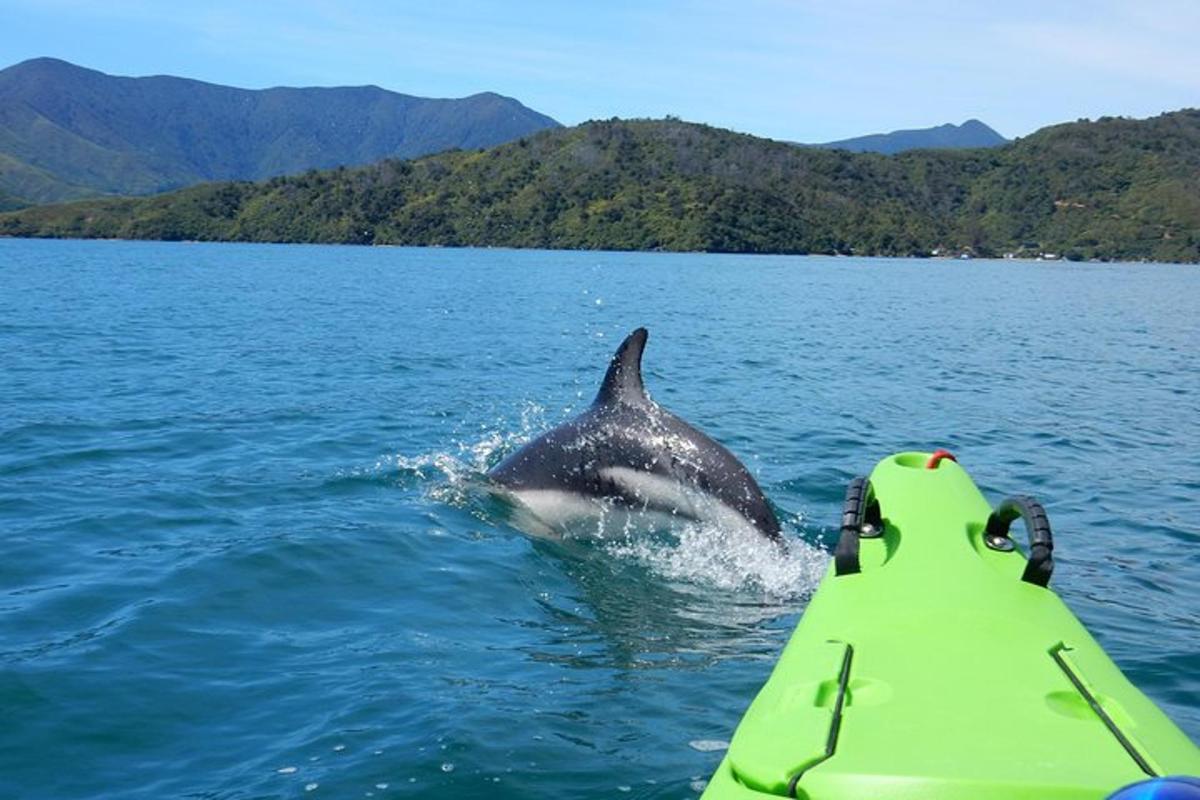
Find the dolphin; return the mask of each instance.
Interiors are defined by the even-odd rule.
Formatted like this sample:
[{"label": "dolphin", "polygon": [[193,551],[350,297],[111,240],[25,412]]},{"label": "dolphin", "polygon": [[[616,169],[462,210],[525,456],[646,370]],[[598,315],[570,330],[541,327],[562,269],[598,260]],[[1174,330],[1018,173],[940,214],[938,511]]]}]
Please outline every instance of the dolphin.
[{"label": "dolphin", "polygon": [[653,401],[646,393],[641,373],[641,360],[649,332],[639,327],[622,342],[612,359],[594,402],[584,413],[538,437],[492,468],[487,474],[491,483],[519,509],[517,526],[537,535],[557,536],[598,518],[621,527],[700,522],[755,531],[773,542],[782,543],[780,524],[753,477],[730,451]]}]

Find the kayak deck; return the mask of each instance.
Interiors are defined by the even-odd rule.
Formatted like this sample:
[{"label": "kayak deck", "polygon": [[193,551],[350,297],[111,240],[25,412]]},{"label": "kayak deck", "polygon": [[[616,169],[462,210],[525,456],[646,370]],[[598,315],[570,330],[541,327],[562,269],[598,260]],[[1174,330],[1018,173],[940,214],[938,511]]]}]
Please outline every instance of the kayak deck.
[{"label": "kayak deck", "polygon": [[950,459],[926,469],[928,454],[905,453],[883,460],[871,474],[870,486],[880,514],[882,535],[857,539],[859,571],[840,574],[833,563],[765,686],[748,709],[704,795],[707,800],[780,796],[827,800],[843,798],[976,798],[1100,798],[1119,787],[1153,775],[1200,772],[1200,750],[1124,676],[1054,592],[1025,579],[1026,557],[1018,550],[989,548],[984,533],[992,509],[963,469]]}]

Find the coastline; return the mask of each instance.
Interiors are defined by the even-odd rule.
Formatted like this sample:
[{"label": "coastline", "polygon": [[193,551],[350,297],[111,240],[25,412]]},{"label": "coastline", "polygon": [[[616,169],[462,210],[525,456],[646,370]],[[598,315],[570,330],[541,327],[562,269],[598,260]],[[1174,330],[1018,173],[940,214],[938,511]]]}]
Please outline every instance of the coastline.
[{"label": "coastline", "polygon": [[778,252],[743,252],[663,249],[643,250],[600,248],[565,248],[521,247],[502,245],[440,245],[339,242],[221,240],[48,236],[16,236],[0,233],[0,241],[25,241],[100,242],[130,244],[153,244],[311,247],[332,248],[418,250],[438,250],[530,253],[534,252],[557,253],[635,254],[641,256],[667,256],[686,255],[709,256],[732,256],[752,258],[801,258],[819,260],[856,260],[946,263],[978,262],[982,263],[1148,265],[1175,266],[1200,266],[1200,261],[1164,261],[1149,259],[1090,259],[1046,258],[1015,256],[973,256],[969,258],[947,255],[912,255]]}]

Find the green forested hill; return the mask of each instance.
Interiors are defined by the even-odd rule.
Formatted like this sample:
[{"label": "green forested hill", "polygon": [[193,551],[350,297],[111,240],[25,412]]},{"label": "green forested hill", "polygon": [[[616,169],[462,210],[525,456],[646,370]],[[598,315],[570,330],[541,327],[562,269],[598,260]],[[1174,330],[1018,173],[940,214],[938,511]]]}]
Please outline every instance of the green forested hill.
[{"label": "green forested hill", "polygon": [[805,148],[674,120],[592,122],[574,128],[546,131],[490,150],[450,152],[413,161],[389,161],[363,168],[314,172],[256,183],[214,183],[146,199],[90,201],[0,214],[0,233],[8,235],[309,242],[902,255],[968,251],[980,255],[1051,252],[1078,258],[1200,261],[1200,111],[1187,110],[1147,120],[1107,119],[1054,126],[997,149],[912,152],[891,156]]}]

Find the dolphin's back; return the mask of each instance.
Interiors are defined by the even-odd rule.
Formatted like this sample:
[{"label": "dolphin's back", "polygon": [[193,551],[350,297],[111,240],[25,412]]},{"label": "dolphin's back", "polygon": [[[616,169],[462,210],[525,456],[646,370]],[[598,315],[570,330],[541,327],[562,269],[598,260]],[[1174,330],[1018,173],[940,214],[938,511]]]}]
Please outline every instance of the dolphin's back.
[{"label": "dolphin's back", "polygon": [[653,413],[646,418],[647,425],[641,438],[642,446],[654,464],[653,472],[669,477],[715,498],[738,513],[770,538],[780,538],[780,525],[755,479],[746,468],[728,449],[688,423],[656,405]]}]

